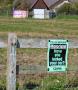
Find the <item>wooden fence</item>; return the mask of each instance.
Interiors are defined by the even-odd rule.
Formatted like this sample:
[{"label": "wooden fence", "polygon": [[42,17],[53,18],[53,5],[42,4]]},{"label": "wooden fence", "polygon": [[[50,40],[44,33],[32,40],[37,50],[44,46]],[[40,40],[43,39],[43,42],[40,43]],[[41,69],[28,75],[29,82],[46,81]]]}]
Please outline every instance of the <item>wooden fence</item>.
[{"label": "wooden fence", "polygon": [[[8,43],[3,42],[5,41],[0,41],[0,48],[8,48],[7,51],[8,49],[7,54],[7,90],[16,90],[16,48],[47,48],[48,46],[48,40],[50,39],[42,39],[36,38],[32,39],[34,38],[27,39],[23,39],[19,38],[17,40],[17,36],[13,33],[10,33],[8,37]],[[76,56],[77,52],[76,48],[78,48],[78,41],[76,40],[70,40],[69,38],[68,42],[69,40],[69,48],[74,48],[74,53]],[[45,67],[43,65],[43,71],[46,71]],[[21,71],[21,73],[25,73],[23,72]],[[39,66],[38,66],[39,68],[41,67]]]}]

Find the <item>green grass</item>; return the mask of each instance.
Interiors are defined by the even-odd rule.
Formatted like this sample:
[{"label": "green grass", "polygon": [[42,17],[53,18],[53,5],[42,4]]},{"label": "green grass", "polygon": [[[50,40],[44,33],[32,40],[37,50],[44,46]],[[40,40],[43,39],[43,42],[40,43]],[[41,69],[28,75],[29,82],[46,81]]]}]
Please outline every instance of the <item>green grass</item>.
[{"label": "green grass", "polygon": [[78,21],[78,15],[59,15],[59,16],[55,18],[59,19],[77,19]]},{"label": "green grass", "polygon": [[43,79],[39,80],[41,79],[35,80],[36,79],[30,80],[27,82],[27,79],[25,82],[24,87],[25,88],[27,89],[24,90],[29,90],[26,88],[26,85],[27,83],[31,83],[35,85],[40,85],[34,88],[36,89],[33,90],[64,90],[65,78],[65,76],[61,76],[61,78],[58,74],[57,76],[53,75],[49,76],[49,75]]},{"label": "green grass", "polygon": [[[67,17],[61,17],[63,16],[59,17],[61,16],[58,17],[54,19],[45,20],[31,19],[14,19],[11,17],[3,17],[5,18],[0,17],[0,30],[1,36],[3,35],[7,36],[7,33],[10,32],[16,32],[18,36],[23,37],[38,37],[51,38],[55,37],[60,38],[60,37],[62,38],[71,37],[71,38],[74,37],[74,38],[78,37],[78,19],[74,18],[73,18],[74,16],[73,16],[69,18],[69,16]],[[72,36],[71,35],[72,33]],[[76,16],[77,17],[76,15],[75,18]]]},{"label": "green grass", "polygon": [[58,76],[49,76],[43,80],[43,86],[41,90],[64,90],[65,78],[65,76],[61,76],[57,75]]},{"label": "green grass", "polygon": [[3,90],[6,88],[6,76],[4,75],[2,76],[0,76],[0,89]]},{"label": "green grass", "polygon": [[0,64],[6,65],[7,59],[7,50],[5,49],[0,49]]}]

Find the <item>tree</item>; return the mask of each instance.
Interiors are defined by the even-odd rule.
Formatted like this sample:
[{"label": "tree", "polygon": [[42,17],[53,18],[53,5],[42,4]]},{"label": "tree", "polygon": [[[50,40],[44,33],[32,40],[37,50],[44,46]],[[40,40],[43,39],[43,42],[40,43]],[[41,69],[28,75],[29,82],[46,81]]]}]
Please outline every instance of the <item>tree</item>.
[{"label": "tree", "polygon": [[75,11],[75,12],[78,16],[78,3],[74,3]]},{"label": "tree", "polygon": [[69,3],[67,3],[65,4],[58,9],[57,12],[58,14],[62,14],[69,15],[77,13],[76,12],[76,8],[75,4]]},{"label": "tree", "polygon": [[26,0],[15,0],[13,3],[14,10],[15,9],[26,10],[28,7]]}]

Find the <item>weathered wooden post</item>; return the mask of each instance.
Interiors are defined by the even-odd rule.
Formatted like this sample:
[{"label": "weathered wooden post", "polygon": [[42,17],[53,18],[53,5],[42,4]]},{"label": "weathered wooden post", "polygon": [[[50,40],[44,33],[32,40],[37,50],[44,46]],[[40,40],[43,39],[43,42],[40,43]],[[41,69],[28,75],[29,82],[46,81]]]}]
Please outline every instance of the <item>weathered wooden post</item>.
[{"label": "weathered wooden post", "polygon": [[7,59],[8,57],[7,64],[7,90],[16,90],[16,46],[17,38],[15,34],[13,33],[9,33],[8,40],[8,53],[7,57],[8,55]]}]

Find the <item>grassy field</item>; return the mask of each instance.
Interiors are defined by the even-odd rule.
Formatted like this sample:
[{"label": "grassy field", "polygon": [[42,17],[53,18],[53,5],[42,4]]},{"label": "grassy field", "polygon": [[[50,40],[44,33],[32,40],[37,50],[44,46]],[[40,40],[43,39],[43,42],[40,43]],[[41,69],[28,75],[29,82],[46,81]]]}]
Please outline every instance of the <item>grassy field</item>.
[{"label": "grassy field", "polygon": [[49,38],[78,38],[78,19],[76,18],[71,17],[71,18],[68,19],[68,17],[60,17],[60,16],[54,19],[46,20],[28,19],[14,19],[11,17],[0,17],[0,37],[8,36],[7,35],[8,32],[13,32],[17,33],[18,36],[23,37],[38,37],[42,38],[40,37]]}]

